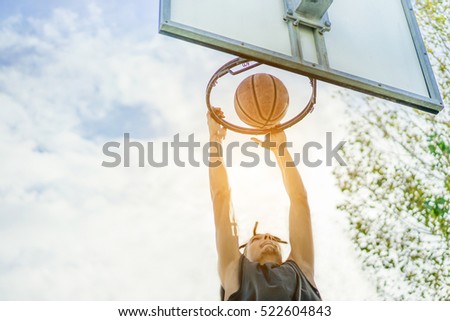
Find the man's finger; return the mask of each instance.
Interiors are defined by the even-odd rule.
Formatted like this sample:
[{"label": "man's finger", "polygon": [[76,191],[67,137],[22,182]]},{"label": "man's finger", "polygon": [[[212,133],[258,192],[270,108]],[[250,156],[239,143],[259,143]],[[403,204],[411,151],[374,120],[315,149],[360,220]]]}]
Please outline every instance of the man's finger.
[{"label": "man's finger", "polygon": [[251,140],[255,142],[259,145],[261,146],[263,142],[260,140],[254,137],[252,137]]},{"label": "man's finger", "polygon": [[[224,112],[219,108],[217,107],[212,107],[213,110],[215,115],[220,118],[225,118]],[[207,114],[208,116],[212,117],[210,111],[208,111]]]}]

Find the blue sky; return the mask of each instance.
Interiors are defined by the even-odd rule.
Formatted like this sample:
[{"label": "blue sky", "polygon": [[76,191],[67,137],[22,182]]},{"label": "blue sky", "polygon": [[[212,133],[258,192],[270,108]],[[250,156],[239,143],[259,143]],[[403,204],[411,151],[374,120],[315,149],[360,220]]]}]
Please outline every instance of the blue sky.
[{"label": "blue sky", "polygon": [[105,19],[109,21],[108,25],[119,29],[126,29],[135,33],[142,32],[148,35],[152,33],[151,29],[156,26],[157,20],[149,18],[154,16],[158,6],[158,0],[134,0],[125,2],[117,0],[106,1],[72,0],[74,1],[62,0],[48,0],[39,2],[30,0],[20,0],[16,1],[2,1],[0,4],[0,18],[4,19],[12,16],[19,15],[26,17],[41,18],[45,19],[51,17],[53,9],[63,8],[77,13],[82,16],[88,14],[88,6],[94,4],[102,8],[102,13]]},{"label": "blue sky", "polygon": [[[126,168],[106,169],[100,165],[105,158],[102,154],[102,145],[111,140],[120,141],[126,131],[133,139],[158,143],[169,140],[178,133],[185,138],[193,132],[200,141],[206,142],[204,91],[207,81],[217,68],[234,57],[157,34],[157,0],[143,1],[1,1],[0,7],[0,300],[218,300],[219,281],[217,277],[213,222],[206,167]],[[301,171],[308,186],[315,230],[317,259],[317,281],[324,297],[330,299],[368,299],[376,297],[373,286],[361,270],[346,232],[345,220],[334,205],[338,197],[329,168],[322,167],[311,169],[302,167]],[[286,236],[287,199],[277,170],[263,167],[254,169],[229,169],[235,208],[243,239],[248,238],[255,220],[261,221],[261,230],[269,230],[282,237]],[[330,87],[321,84],[322,94],[315,112],[299,126],[286,132],[296,144],[316,140],[323,143],[326,131],[332,131],[337,142],[345,138],[335,110],[342,110],[342,103],[332,97]],[[239,135],[229,133],[229,140],[249,140]],[[283,74],[292,89],[295,76]],[[342,281],[349,285],[342,290]]]}]

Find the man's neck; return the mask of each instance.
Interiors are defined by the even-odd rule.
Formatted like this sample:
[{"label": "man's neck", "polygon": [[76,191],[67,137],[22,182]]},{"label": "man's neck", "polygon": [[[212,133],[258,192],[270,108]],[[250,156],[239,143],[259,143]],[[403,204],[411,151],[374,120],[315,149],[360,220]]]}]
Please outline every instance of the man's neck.
[{"label": "man's neck", "polygon": [[278,256],[274,255],[265,255],[259,260],[258,261],[260,265],[262,265],[268,263],[274,263],[280,265],[281,265],[281,262],[279,262]]}]

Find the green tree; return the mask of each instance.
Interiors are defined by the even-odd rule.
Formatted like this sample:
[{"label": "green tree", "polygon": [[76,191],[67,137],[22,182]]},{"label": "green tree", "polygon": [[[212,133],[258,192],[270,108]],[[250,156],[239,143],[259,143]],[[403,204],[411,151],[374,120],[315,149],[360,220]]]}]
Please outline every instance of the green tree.
[{"label": "green tree", "polygon": [[439,0],[416,0],[415,5],[418,20],[441,91],[446,107],[437,117],[368,97],[342,93],[349,106],[348,141],[343,151],[348,167],[335,167],[334,174],[344,197],[338,208],[348,215],[352,239],[365,269],[374,278],[380,298],[403,300],[414,299],[450,300],[450,108],[450,2]]}]

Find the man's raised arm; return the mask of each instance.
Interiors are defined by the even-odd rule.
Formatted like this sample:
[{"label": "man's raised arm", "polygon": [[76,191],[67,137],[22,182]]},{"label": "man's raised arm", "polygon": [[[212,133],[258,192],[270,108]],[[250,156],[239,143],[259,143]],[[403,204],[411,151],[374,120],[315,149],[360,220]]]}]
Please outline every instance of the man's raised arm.
[{"label": "man's raised arm", "polygon": [[[213,204],[216,233],[216,244],[218,255],[218,261],[219,275],[223,286],[225,285],[230,265],[237,262],[240,256],[238,241],[237,228],[233,213],[231,202],[231,194],[226,169],[223,163],[223,157],[222,142],[226,133],[226,129],[219,125],[208,112],[207,116],[210,135],[209,162],[209,172],[211,197]],[[216,108],[216,113],[223,117],[221,110]]]},{"label": "man's raised arm", "polygon": [[286,136],[284,132],[278,132],[269,135],[270,140],[266,142],[262,142],[256,139],[253,139],[264,147],[269,148],[275,155],[282,174],[284,185],[290,200],[289,225],[289,236],[291,248],[291,252],[289,258],[296,262],[310,282],[314,285],[314,250],[311,221],[306,189],[303,184],[301,177],[286,146]]}]

